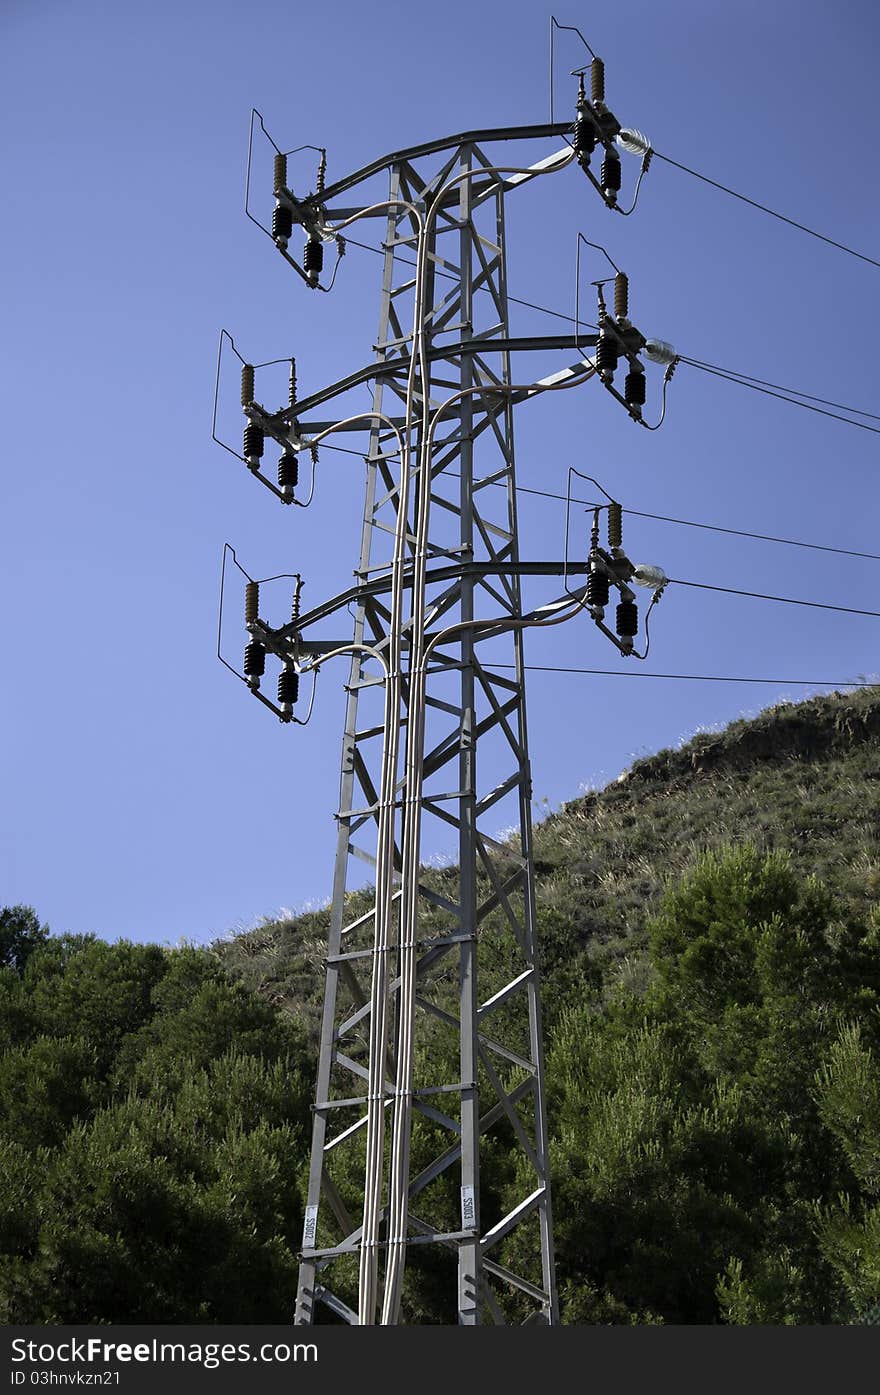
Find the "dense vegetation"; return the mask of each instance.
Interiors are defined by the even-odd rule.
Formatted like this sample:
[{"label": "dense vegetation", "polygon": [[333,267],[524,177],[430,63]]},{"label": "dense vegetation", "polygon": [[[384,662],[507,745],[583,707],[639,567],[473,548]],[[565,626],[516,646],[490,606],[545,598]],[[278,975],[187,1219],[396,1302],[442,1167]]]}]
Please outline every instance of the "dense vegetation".
[{"label": "dense vegetation", "polygon": [[[880,883],[880,699],[871,691],[785,706],[637,763],[618,783],[563,808],[540,824],[537,840],[559,1278],[564,1320],[591,1323],[849,1323],[866,1320],[880,1298]],[[4,1322],[286,1321],[295,1279],[326,914],[273,923],[205,950],[171,950],[46,933],[32,910],[16,906],[0,913],[0,1315]],[[486,1152],[484,1184],[502,1194],[507,1181],[502,1148]],[[430,1273],[420,1272],[418,1292],[422,1320],[432,1320]]]},{"label": "dense vegetation", "polygon": [[256,995],[231,982],[213,957],[201,951],[106,943],[84,936],[49,938],[31,911],[17,906],[0,914],[0,1038],[5,1046],[0,1064],[0,1320],[8,1323],[274,1321],[286,1319],[296,1274],[295,1252],[302,1225],[299,1199],[290,1182],[290,1161],[304,1151],[309,1113],[301,1072],[303,1036]]}]

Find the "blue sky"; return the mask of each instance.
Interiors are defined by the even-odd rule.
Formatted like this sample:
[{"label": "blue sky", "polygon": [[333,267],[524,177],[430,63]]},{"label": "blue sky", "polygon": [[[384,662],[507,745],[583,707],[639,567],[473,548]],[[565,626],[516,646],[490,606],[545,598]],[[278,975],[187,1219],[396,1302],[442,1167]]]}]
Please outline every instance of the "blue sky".
[{"label": "blue sky", "polygon": [[[379,258],[351,247],[331,296],[312,296],[242,212],[247,129],[254,104],[281,145],[326,144],[330,180],[386,151],[455,131],[548,119],[548,7],[519,3],[333,5],[108,3],[6,2],[0,15],[4,157],[2,388],[6,429],[0,619],[4,660],[0,903],[32,903],[52,928],[172,942],[210,937],[327,897],[331,882],[344,672],[327,668],[309,729],[282,729],[215,660],[220,549],[227,538],[256,574],[302,570],[310,603],[347,585],[356,561],[361,471],[325,456],[312,511],[283,510],[209,437],[217,338],[224,325],[250,358],[297,354],[302,392],[315,389],[368,361],[378,312]],[[875,162],[877,9],[868,3],[634,3],[555,9],[561,23],[578,25],[605,60],[608,103],[623,123],[643,129],[659,150],[872,256],[878,255]],[[682,353],[869,410],[877,409],[874,335],[880,271],[737,203],[657,160],[631,219],[610,216],[576,167],[508,200],[511,294],[571,314],[576,232],[606,245],[630,275],[632,318],[647,334],[671,340]],[[662,431],[640,432],[596,385],[518,409],[518,469],[521,484],[563,492],[569,465],[592,474],[633,509],[877,552],[875,437],[680,366]],[[613,777],[635,757],[807,689],[533,674],[528,699],[536,807],[553,806]],[[650,668],[660,672],[845,680],[876,674],[877,620],[671,587],[655,615]],[[632,554],[680,578],[878,610],[878,564],[629,518],[625,538]],[[528,637],[529,662],[630,670],[588,622]],[[526,559],[560,553],[564,506],[528,497],[520,547]],[[574,100],[566,73],[584,57],[572,34],[557,49],[558,112]],[[562,322],[517,308],[513,332],[552,333]]]}]

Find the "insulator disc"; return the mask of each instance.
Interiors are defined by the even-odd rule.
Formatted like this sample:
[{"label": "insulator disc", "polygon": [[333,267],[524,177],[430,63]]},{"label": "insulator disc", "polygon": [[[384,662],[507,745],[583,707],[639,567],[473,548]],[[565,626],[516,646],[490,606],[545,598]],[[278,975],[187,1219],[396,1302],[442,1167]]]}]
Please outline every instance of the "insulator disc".
[{"label": "insulator disc", "polygon": [[299,694],[299,675],[294,669],[285,667],[280,671],[278,678],[277,691],[278,703],[285,705],[293,705],[297,702]]},{"label": "insulator disc", "polygon": [[595,605],[603,607],[607,606],[609,599],[609,579],[606,573],[598,570],[588,572],[586,596],[588,605]]},{"label": "insulator disc", "polygon": [[252,423],[248,423],[244,430],[243,445],[243,454],[246,459],[261,458],[264,451],[264,434],[261,428]]},{"label": "insulator disc", "polygon": [[277,238],[282,237],[287,239],[291,236],[293,223],[291,210],[284,205],[279,204],[273,209],[272,224],[272,237]]},{"label": "insulator disc", "polygon": [[644,406],[646,398],[646,383],[644,374],[636,371],[632,371],[626,374],[624,389],[625,400],[629,405]]},{"label": "insulator disc", "polygon": [[259,606],[259,585],[257,582],[247,581],[245,589],[245,620],[246,624],[258,620]]},{"label": "insulator disc", "polygon": [[294,488],[298,482],[298,458],[295,454],[286,452],[278,461],[278,485],[282,488],[289,487]]},{"label": "insulator disc", "polygon": [[245,647],[244,662],[244,671],[247,676],[262,676],[265,671],[265,647],[253,640]]},{"label": "insulator disc", "polygon": [[635,602],[624,600],[618,604],[616,611],[616,631],[619,636],[633,638],[638,632],[638,611]]}]

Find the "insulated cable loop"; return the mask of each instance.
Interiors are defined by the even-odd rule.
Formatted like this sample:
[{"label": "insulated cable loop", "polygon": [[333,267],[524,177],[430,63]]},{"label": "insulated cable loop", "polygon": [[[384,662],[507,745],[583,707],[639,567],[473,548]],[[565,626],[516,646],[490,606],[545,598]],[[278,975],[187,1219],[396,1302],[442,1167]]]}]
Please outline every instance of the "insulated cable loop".
[{"label": "insulated cable loop", "polygon": [[212,439],[225,450],[243,463],[247,463],[244,456],[230,446],[217,435],[217,419],[224,341],[228,341],[230,348],[239,360],[242,366],[242,396],[244,396],[244,369],[248,366],[236,347],[234,339],[224,327],[220,334],[218,344],[218,351],[213,403],[212,426]]},{"label": "insulated cable loop", "polygon": [[[571,504],[578,501],[572,499],[572,476],[585,479],[594,484],[610,501],[610,497],[600,484],[590,476],[586,476],[570,466],[568,470],[566,494],[564,500],[566,505],[563,547],[563,572],[564,588],[567,594],[574,596],[568,584],[570,547],[570,522]],[[598,561],[599,533],[599,516],[606,505],[595,505],[593,509],[593,521],[590,542],[590,554],[587,562],[593,563]],[[601,591],[601,582],[595,581],[593,587],[596,597],[591,603],[604,605],[608,601],[600,602],[597,598]],[[587,578],[588,589],[594,572],[592,566]],[[600,566],[595,575],[605,575]]]},{"label": "insulated cable loop", "polygon": [[577,35],[593,59],[597,57],[580,30],[573,26],[560,24],[552,14],[550,20],[550,42],[549,79],[550,123],[554,122],[554,30],[573,32]]},{"label": "insulated cable loop", "polygon": [[268,236],[272,238],[272,233],[250,212],[249,201],[250,182],[253,152],[253,142],[255,117],[259,120],[261,130],[275,150],[276,157],[282,153],[267,130],[262,116],[255,107],[251,110],[249,131],[247,165],[246,169],[245,212],[247,217]]},{"label": "insulated cable loop", "polygon": [[675,372],[677,365],[682,359],[677,355],[667,367],[664,376],[662,388],[662,400],[660,417],[656,423],[650,424],[639,418],[639,422],[645,429],[653,431],[657,430],[662,426],[665,419],[667,402],[667,387]]},{"label": "insulated cable loop", "polygon": [[622,216],[629,216],[633,214],[637,205],[643,180],[649,169],[655,152],[650,146],[643,156],[640,171],[637,179],[632,203],[628,209],[623,209],[616,203],[613,210]]}]

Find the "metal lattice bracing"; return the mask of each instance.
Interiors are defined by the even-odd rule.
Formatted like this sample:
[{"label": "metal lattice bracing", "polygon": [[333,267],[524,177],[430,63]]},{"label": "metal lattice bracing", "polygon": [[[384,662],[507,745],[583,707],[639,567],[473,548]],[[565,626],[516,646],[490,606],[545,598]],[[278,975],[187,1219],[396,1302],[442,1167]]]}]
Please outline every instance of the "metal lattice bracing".
[{"label": "metal lattice bracing", "polygon": [[[511,384],[504,236],[505,183],[473,142],[448,150],[446,162],[428,177],[407,157],[391,162],[382,298],[369,442],[363,531],[352,641],[400,665],[399,758],[395,761],[393,931],[387,949],[376,950],[376,899],[363,880],[377,875],[386,685],[375,658],[358,649],[351,661],[343,745],[338,834],[310,1172],[296,1320],[392,1321],[554,1322],[556,1314],[535,914],[529,767],[521,629],[504,628],[521,616]],[[409,414],[413,448],[408,480],[404,616],[396,638],[386,585],[402,494],[399,446],[388,420],[405,431]],[[373,1239],[376,1300],[363,1307],[365,1170],[370,1108],[380,1113],[379,1227]],[[383,953],[389,1008],[381,1099],[369,1101],[371,1036],[377,1031],[374,979]],[[418,922],[407,921],[407,828],[411,855],[415,818],[418,843],[450,848],[450,866],[427,868],[416,855]],[[420,362],[406,390],[414,343],[418,216],[429,210]],[[419,532],[428,518],[424,589],[418,586]],[[406,1207],[392,1208],[393,1175],[406,1177]],[[493,1188],[481,1187],[480,1163],[491,1153]],[[410,1015],[412,1079],[402,1068]],[[414,462],[429,449],[430,488]],[[308,419],[299,428],[313,435],[332,423]],[[303,414],[320,405],[314,398],[298,405]]]}]

